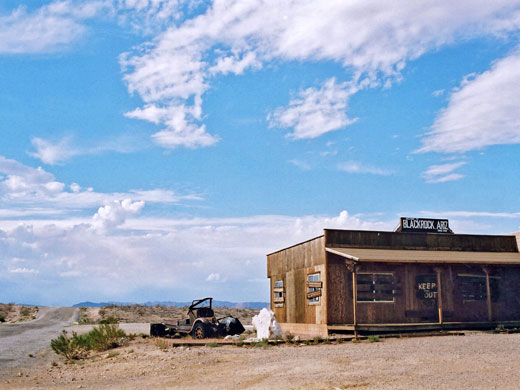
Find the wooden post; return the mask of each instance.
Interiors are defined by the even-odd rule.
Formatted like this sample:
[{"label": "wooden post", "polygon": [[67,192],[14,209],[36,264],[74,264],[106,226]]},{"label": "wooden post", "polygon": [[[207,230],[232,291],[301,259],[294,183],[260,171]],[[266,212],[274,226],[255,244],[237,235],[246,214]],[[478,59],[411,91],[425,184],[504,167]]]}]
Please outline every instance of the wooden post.
[{"label": "wooden post", "polygon": [[490,284],[489,269],[486,267],[482,267],[483,271],[485,272],[486,278],[486,291],[487,301],[488,321],[492,322],[493,318],[492,312],[491,291]]},{"label": "wooden post", "polygon": [[357,305],[357,281],[355,265],[352,268],[352,276],[353,296],[353,315],[354,335],[356,340],[358,339],[357,324],[357,311],[356,313]]},{"label": "wooden post", "polygon": [[440,268],[436,268],[435,270],[437,274],[437,288],[438,308],[438,316],[439,324],[441,324],[442,326],[443,320],[443,311],[442,290],[441,277],[441,273],[442,269]]}]

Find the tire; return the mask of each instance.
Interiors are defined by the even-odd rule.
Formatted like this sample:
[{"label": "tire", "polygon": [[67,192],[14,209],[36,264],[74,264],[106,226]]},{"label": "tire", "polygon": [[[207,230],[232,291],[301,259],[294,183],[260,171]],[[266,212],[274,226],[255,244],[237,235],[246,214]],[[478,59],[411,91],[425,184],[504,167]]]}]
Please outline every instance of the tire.
[{"label": "tire", "polygon": [[208,337],[208,330],[207,326],[203,323],[197,323],[194,327],[192,333],[193,340],[194,339],[203,339],[207,337]]}]

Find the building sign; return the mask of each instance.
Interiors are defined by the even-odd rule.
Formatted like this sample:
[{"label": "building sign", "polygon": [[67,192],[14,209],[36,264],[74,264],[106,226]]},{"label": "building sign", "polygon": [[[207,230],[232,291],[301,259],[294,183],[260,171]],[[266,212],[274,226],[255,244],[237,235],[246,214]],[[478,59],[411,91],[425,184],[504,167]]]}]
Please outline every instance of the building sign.
[{"label": "building sign", "polygon": [[445,233],[454,233],[449,227],[449,221],[446,219],[436,219],[418,218],[414,218],[400,217],[400,226],[397,231],[404,232],[422,232]]},{"label": "building sign", "polygon": [[417,298],[421,300],[436,300],[438,292],[437,287],[437,274],[431,274],[429,275],[416,275],[416,286]]}]

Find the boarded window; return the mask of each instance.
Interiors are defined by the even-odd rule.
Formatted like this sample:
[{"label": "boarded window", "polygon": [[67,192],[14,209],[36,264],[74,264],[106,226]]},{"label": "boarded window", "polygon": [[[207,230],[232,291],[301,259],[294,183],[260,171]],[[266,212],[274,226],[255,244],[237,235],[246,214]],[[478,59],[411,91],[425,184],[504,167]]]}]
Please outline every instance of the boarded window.
[{"label": "boarded window", "polygon": [[273,301],[275,307],[283,307],[284,305],[284,287],[283,280],[277,280],[274,282],[273,289],[273,293],[274,297]]},{"label": "boarded window", "polygon": [[[486,275],[478,274],[459,274],[457,277],[457,283],[463,302],[479,301],[487,299]],[[491,301],[497,301],[499,297],[499,282],[500,278],[495,276],[489,276],[490,282]]]},{"label": "boarded window", "polygon": [[399,288],[397,281],[392,273],[357,273],[357,302],[394,302],[394,297],[397,295]]},{"label": "boarded window", "polygon": [[320,273],[315,273],[307,275],[307,298],[308,304],[317,304],[320,302],[322,286],[322,282],[320,280]]}]

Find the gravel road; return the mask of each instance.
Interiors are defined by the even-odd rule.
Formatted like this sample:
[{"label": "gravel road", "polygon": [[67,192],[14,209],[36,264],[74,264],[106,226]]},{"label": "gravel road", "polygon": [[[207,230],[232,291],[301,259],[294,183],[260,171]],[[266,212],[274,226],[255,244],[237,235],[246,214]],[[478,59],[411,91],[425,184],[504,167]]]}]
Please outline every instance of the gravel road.
[{"label": "gravel road", "polygon": [[28,354],[37,355],[42,351],[47,351],[49,348],[50,340],[58,335],[64,327],[69,325],[78,317],[78,309],[69,307],[41,307],[36,319],[28,322],[11,324],[0,324],[0,377],[15,369],[30,365],[32,359]]}]

